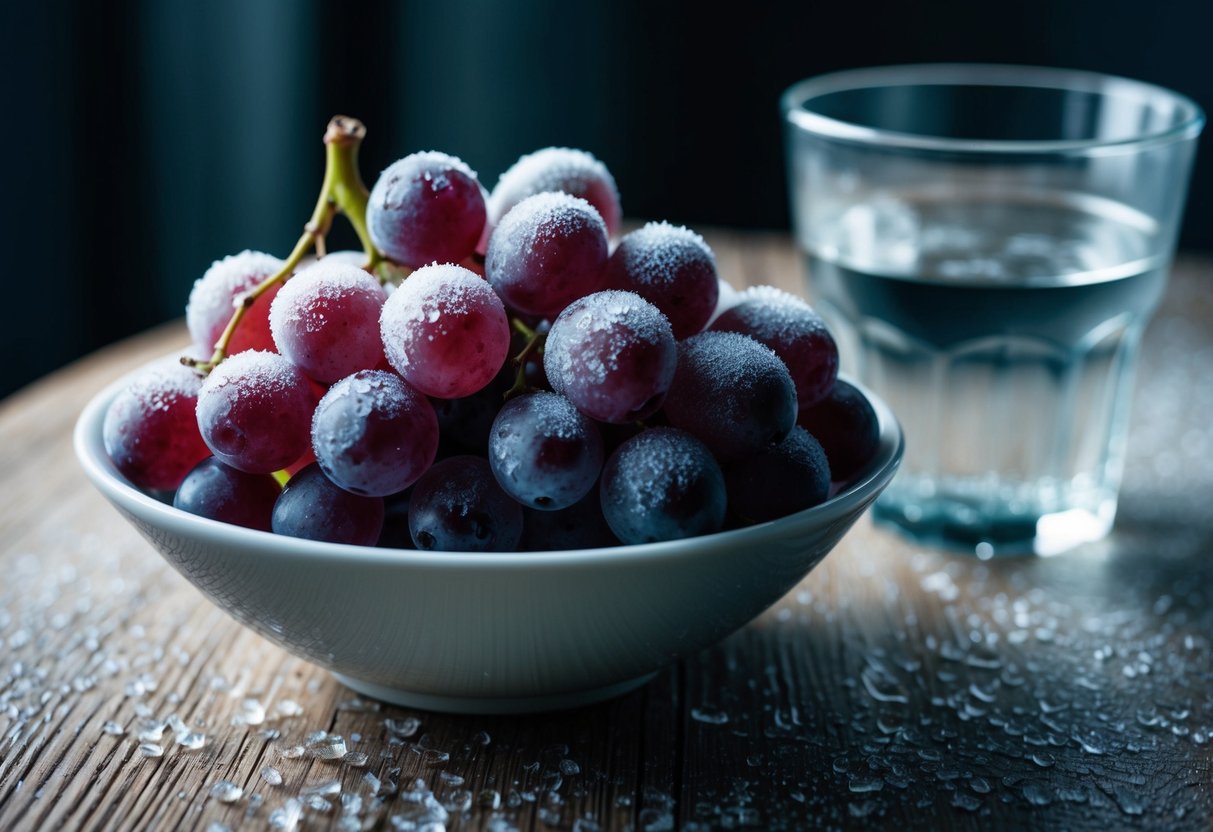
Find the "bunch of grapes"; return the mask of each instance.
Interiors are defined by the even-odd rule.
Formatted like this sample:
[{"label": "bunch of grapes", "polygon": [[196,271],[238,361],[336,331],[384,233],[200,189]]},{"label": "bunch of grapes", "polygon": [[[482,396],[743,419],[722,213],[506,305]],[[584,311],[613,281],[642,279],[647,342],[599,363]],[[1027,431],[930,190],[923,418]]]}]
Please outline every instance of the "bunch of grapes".
[{"label": "bunch of grapes", "polygon": [[[863,396],[837,377],[838,349],[819,317],[804,301],[770,287],[722,293],[713,253],[698,233],[666,223],[651,223],[620,237],[620,201],[614,178],[602,163],[584,151],[552,147],[520,158],[489,194],[466,163],[440,152],[413,153],[388,167],[368,192],[357,175],[356,152],[364,131],[356,121],[335,119],[329,130],[326,184],[305,234],[286,261],[251,251],[217,261],[195,285],[185,311],[193,344],[182,362],[151,365],[113,401],[104,420],[104,445],[115,466],[132,483],[193,514],[256,529],[322,541],[454,551],[573,549],[678,539],[776,518],[817,504],[862,469],[877,447],[877,419]],[[323,239],[336,212],[347,215],[366,251],[325,255]]]}]

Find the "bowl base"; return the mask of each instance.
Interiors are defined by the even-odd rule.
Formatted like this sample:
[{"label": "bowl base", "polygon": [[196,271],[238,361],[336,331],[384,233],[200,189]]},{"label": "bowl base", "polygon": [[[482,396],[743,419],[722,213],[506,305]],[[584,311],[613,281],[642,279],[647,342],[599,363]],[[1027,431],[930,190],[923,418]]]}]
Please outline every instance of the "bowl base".
[{"label": "bowl base", "polygon": [[628,693],[644,685],[656,676],[655,672],[604,687],[551,695],[512,697],[473,697],[447,696],[419,693],[356,679],[337,672],[331,672],[338,681],[360,694],[392,704],[411,708],[444,713],[475,715],[502,715],[564,710],[590,705]]}]

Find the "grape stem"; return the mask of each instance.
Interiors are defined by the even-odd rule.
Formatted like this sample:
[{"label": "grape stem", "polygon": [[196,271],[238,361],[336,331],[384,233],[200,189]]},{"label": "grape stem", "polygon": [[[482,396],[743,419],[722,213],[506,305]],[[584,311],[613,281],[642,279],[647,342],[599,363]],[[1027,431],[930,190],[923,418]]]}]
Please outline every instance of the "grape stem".
[{"label": "grape stem", "polygon": [[331,118],[324,136],[326,151],[326,169],[319,196],[311,217],[304,227],[304,232],[278,271],[235,299],[233,312],[209,359],[201,360],[186,356],[180,361],[206,375],[226,358],[231,341],[245,314],[258,298],[288,278],[306,255],[314,249],[322,257],[325,251],[325,238],[331,228],[335,214],[342,213],[353,227],[368,258],[364,270],[376,275],[385,258],[373,244],[366,225],[366,210],[370,193],[361,179],[356,156],[366,132],[365,126],[357,119],[339,115]]},{"label": "grape stem", "polygon": [[531,357],[536,354],[542,355],[543,347],[546,340],[546,333],[537,332],[516,318],[510,318],[511,327],[526,339],[526,343],[520,352],[511,359],[517,369],[514,383],[504,395],[504,399],[508,400],[520,394],[533,391],[526,383],[526,366]]}]

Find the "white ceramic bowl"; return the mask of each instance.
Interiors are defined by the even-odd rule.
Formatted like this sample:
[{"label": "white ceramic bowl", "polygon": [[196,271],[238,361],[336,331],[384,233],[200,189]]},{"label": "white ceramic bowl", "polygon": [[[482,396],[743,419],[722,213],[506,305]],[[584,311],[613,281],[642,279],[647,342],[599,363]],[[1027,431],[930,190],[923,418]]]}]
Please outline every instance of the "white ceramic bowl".
[{"label": "white ceramic bowl", "polygon": [[107,406],[128,380],[120,380],[94,397],[77,420],[74,448],[88,478],[182,575],[234,618],[282,647],[325,668],[355,691],[386,701],[429,710],[471,713],[511,713],[569,708],[605,699],[641,686],[661,668],[722,639],[780,599],[824,557],[888,483],[900,462],[904,445],[900,428],[885,403],[867,393],[880,419],[880,446],[876,457],[853,483],[824,504],[775,521],[687,540],[595,550],[493,554],[436,553],[320,543],[237,527],[185,513],[138,491],[118,473],[104,452],[101,427]]}]

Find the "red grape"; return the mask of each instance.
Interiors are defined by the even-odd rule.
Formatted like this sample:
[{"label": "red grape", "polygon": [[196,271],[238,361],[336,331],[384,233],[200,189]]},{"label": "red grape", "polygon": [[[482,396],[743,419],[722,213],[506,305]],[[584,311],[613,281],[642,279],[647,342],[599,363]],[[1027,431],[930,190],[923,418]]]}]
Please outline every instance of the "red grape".
[{"label": "red grape", "polygon": [[173,491],[192,468],[211,454],[199,431],[195,412],[198,392],[203,380],[201,376],[175,359],[166,359],[146,368],[110,403],[103,422],[103,440],[106,452],[120,473],[138,487],[152,490]]},{"label": "red grape", "polygon": [[826,398],[812,407],[800,410],[798,422],[821,443],[829,462],[833,479],[837,481],[849,481],[876,455],[880,441],[879,420],[872,406],[859,390],[844,380],[838,380]]},{"label": "red grape", "polygon": [[306,453],[310,436],[310,422],[316,401],[307,377],[286,358],[276,353],[249,351],[228,358],[213,369],[200,389],[197,406],[197,421],[203,438],[216,457],[228,465],[250,473],[269,473],[288,467]]},{"label": "red grape", "polygon": [[560,191],[586,200],[595,208],[603,219],[610,237],[618,237],[621,224],[621,207],[615,180],[605,165],[588,152],[569,148],[550,147],[523,156],[501,176],[488,202],[488,223],[494,227],[516,205],[527,197],[547,191]]},{"label": "red grape", "polygon": [[380,329],[388,363],[412,385],[427,395],[443,398],[456,398],[470,395],[488,384],[502,367],[507,357],[510,343],[510,327],[502,301],[484,281],[462,267],[451,265],[431,265],[413,272],[391,295],[383,306],[380,321]]},{"label": "red grape", "polygon": [[606,227],[595,209],[586,201],[563,193],[545,192],[527,198],[510,210],[491,234],[485,263],[485,274],[492,287],[510,307],[524,313],[545,317],[554,317],[571,302],[602,287],[609,248]]},{"label": "red grape", "polygon": [[522,507],[505,493],[494,478],[486,459],[470,456],[456,456],[435,464],[417,483],[410,496],[409,523],[412,538],[418,549],[465,552],[514,551],[522,533]]},{"label": "red grape", "polygon": [[378,329],[378,318],[387,296],[377,280],[358,267],[325,258],[298,273],[288,281],[274,299],[270,309],[270,325],[277,349],[316,381],[332,383],[359,370],[384,366],[383,344]]},{"label": "red grape", "polygon": [[[277,272],[283,263],[270,255],[250,250],[215,262],[193,286],[186,307],[187,326],[194,343],[204,355],[208,357],[227,326],[234,311],[237,298]],[[273,297],[279,289],[280,284],[259,297],[244,315],[227,348],[229,355],[252,349],[274,351],[275,347],[268,321],[269,310]]]},{"label": "red grape", "polygon": [[458,158],[439,152],[413,153],[384,169],[371,192],[365,216],[373,243],[390,258],[404,265],[415,268],[432,262],[456,263],[471,255],[484,229],[486,214],[484,194],[475,173]]},{"label": "red grape", "polygon": [[185,476],[174,497],[173,506],[186,512],[226,523],[269,532],[273,507],[280,493],[279,486],[272,476],[244,472],[226,465],[214,457],[207,457]]}]

